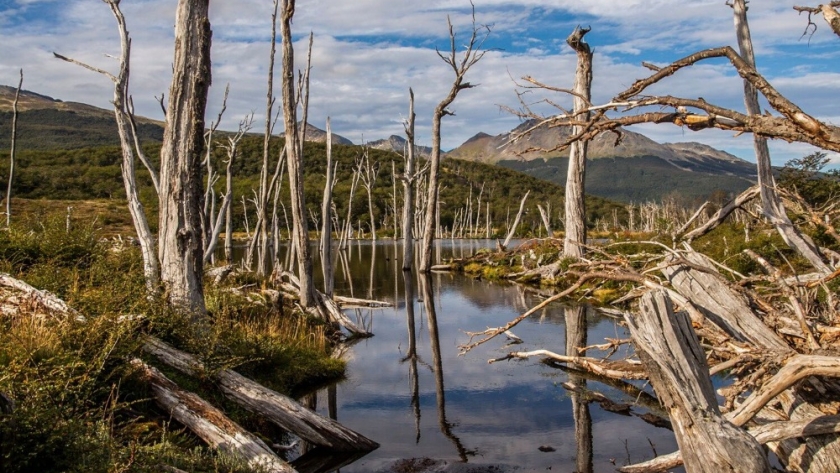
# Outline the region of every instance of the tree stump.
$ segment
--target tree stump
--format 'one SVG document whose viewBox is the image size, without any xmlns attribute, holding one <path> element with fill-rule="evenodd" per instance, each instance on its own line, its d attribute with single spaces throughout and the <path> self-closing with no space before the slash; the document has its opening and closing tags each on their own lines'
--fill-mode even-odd
<svg viewBox="0 0 840 473">
<path fill-rule="evenodd" d="M 653 291 L 643 296 L 639 316 L 626 315 L 625 319 L 629 325 L 639 355 L 649 374 L 651 383 L 670 415 L 687 473 L 756 472 L 771 472 L 770 466 L 761 446 L 745 431 L 728 422 L 719 411 L 703 350 L 692 328 L 690 318 L 684 313 L 674 313 L 672 302 L 664 291 Z"/>
</svg>

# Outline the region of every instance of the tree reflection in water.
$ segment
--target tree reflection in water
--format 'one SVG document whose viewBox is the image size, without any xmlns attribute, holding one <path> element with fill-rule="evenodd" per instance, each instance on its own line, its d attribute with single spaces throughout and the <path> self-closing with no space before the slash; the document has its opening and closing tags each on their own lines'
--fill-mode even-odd
<svg viewBox="0 0 840 473">
<path fill-rule="evenodd" d="M 575 427 L 576 453 L 576 473 L 593 473 L 593 452 L 592 419 L 588 403 L 584 397 L 586 382 L 585 378 L 570 372 L 568 382 L 580 388 L 571 392 L 572 407 Z M 578 349 L 586 346 L 587 338 L 586 307 L 580 306 L 564 308 L 565 327 L 566 331 L 565 338 L 565 351 L 568 356 L 579 356 Z"/>
</svg>

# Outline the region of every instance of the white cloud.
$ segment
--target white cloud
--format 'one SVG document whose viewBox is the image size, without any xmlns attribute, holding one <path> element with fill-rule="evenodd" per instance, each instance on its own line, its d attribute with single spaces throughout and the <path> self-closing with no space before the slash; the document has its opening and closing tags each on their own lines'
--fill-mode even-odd
<svg viewBox="0 0 840 473">
<path fill-rule="evenodd" d="M 594 27 L 588 38 L 595 47 L 594 101 L 603 101 L 650 72 L 639 65 L 643 59 L 663 65 L 698 49 L 735 43 L 730 9 L 717 0 L 687 2 L 674 0 L 581 1 L 488 0 L 475 3 L 478 22 L 494 25 L 491 41 L 507 42 L 506 51 L 490 51 L 466 78 L 478 88 L 463 91 L 452 107 L 458 115 L 444 119 L 443 147 L 453 148 L 480 130 L 495 135 L 516 126 L 518 119 L 499 111 L 498 105 L 517 106 L 512 78 L 530 75 L 548 84 L 569 88 L 575 59 L 562 40 L 577 23 Z M 354 141 L 377 139 L 402 132 L 400 121 L 407 112 L 407 88 L 413 87 L 417 96 L 418 138 L 428 143 L 430 111 L 451 86 L 452 72 L 434 53 L 434 47 L 448 48 L 446 18 L 449 14 L 461 41 L 470 22 L 468 1 L 432 0 L 425 2 L 366 0 L 347 2 L 299 0 L 294 25 L 296 38 L 315 31 L 310 121 L 318 125 L 331 115 L 334 129 Z M 69 0 L 63 2 L 19 0 L 9 7 L 0 7 L 0 43 L 7 45 L 0 63 L 0 84 L 15 83 L 18 69 L 24 67 L 26 88 L 58 98 L 109 107 L 110 83 L 102 77 L 52 58 L 53 50 L 113 71 L 115 63 L 103 55 L 118 52 L 116 25 L 107 6 L 98 2 Z M 825 98 L 840 96 L 840 71 L 835 40 L 823 25 L 809 41 L 799 39 L 807 21 L 791 9 L 788 0 L 769 0 L 750 4 L 750 20 L 760 68 L 776 86 L 810 113 L 821 118 L 836 116 L 836 104 Z M 269 0 L 244 0 L 212 3 L 214 80 L 207 115 L 216 114 L 226 82 L 232 85 L 224 127 L 234 128 L 242 116 L 253 110 L 258 116 L 264 113 L 271 5 Z M 139 113 L 155 118 L 161 117 L 154 96 L 169 90 L 174 0 L 136 0 L 121 2 L 132 38 L 132 90 Z M 727 63 L 718 60 L 681 71 L 650 92 L 699 97 L 726 107 L 742 108 L 740 81 Z M 674 127 L 641 127 L 655 139 L 668 141 L 699 140 L 749 157 L 750 139 L 733 140 L 726 132 L 686 132 Z M 775 143 L 779 163 L 802 154 L 799 147 Z M 35 9 L 50 7 L 50 24 L 30 18 Z M 298 62 L 304 57 L 304 41 L 296 40 Z M 566 97 L 552 99 L 568 104 Z"/>
</svg>

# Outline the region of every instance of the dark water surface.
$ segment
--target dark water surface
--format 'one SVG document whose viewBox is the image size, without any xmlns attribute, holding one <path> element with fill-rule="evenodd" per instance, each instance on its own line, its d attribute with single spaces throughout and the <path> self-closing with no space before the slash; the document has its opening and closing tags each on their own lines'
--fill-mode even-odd
<svg viewBox="0 0 840 473">
<path fill-rule="evenodd" d="M 615 414 L 564 389 L 560 383 L 569 382 L 606 395 L 614 401 L 633 404 L 633 414 L 649 413 L 634 396 L 626 394 L 615 387 L 543 364 L 538 357 L 525 361 L 509 361 L 487 364 L 488 359 L 501 357 L 509 351 L 549 350 L 563 354 L 567 347 L 603 343 L 605 338 L 628 338 L 628 331 L 589 308 L 563 308 L 555 303 L 512 329 L 525 343 L 508 347 L 501 336 L 460 357 L 457 347 L 470 339 L 465 333 L 503 325 L 543 299 L 518 286 L 475 280 L 459 275 L 404 276 L 401 266 L 401 244 L 389 240 L 377 243 L 352 241 L 336 266 L 336 294 L 391 301 L 396 306 L 384 309 L 348 309 L 348 313 L 365 321 L 376 336 L 353 345 L 344 356 L 348 363 L 346 379 L 306 397 L 303 401 L 381 444 L 380 448 L 339 469 L 344 473 L 384 471 L 397 460 L 426 457 L 455 463 L 507 465 L 521 468 L 515 471 L 608 472 L 623 464 L 641 461 L 677 449 L 672 431 L 652 426 L 635 415 Z M 495 241 L 441 240 L 436 247 L 440 258 L 469 255 L 481 248 L 494 246 Z M 627 356 L 627 351 L 619 351 L 613 358 Z M 602 352 L 591 350 L 589 356 L 602 356 Z"/>
</svg>

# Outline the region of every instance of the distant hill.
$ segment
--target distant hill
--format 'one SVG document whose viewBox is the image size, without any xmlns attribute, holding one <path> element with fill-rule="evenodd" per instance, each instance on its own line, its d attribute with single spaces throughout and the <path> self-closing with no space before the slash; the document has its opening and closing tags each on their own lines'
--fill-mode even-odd
<svg viewBox="0 0 840 473">
<path fill-rule="evenodd" d="M 306 141 L 312 142 L 325 143 L 327 134 L 326 131 L 318 128 L 309 123 L 307 123 L 305 138 Z M 337 145 L 353 145 L 352 141 L 338 134 L 332 133 L 332 144 Z M 285 135 L 285 133 L 279 133 L 281 137 Z"/>
<path fill-rule="evenodd" d="M 22 90 L 18 103 L 18 131 L 17 146 L 19 150 L 76 149 L 95 146 L 118 145 L 119 141 L 113 111 L 75 102 L 66 102 L 29 91 Z M 0 149 L 6 149 L 10 146 L 12 111 L 15 88 L 0 85 Z M 161 142 L 163 135 L 163 123 L 138 116 L 138 131 L 143 142 Z"/>
<path fill-rule="evenodd" d="M 402 154 L 406 152 L 408 144 L 407 140 L 400 136 L 396 135 L 391 135 L 389 138 L 375 141 L 368 142 L 367 145 L 371 148 L 389 151 L 393 151 Z M 433 148 L 426 146 L 419 146 L 415 144 L 415 156 L 430 157 Z"/>
<path fill-rule="evenodd" d="M 621 142 L 616 146 L 614 133 L 604 132 L 589 143 L 586 190 L 594 194 L 623 201 L 660 200 L 668 194 L 675 193 L 691 199 L 708 197 L 714 191 L 737 193 L 749 187 L 756 179 L 755 166 L 733 155 L 699 143 L 658 143 L 641 134 L 623 129 Z M 569 136 L 569 127 L 537 127 L 527 138 L 512 144 L 508 143 L 510 135 L 535 127 L 536 121 L 527 121 L 509 133 L 493 136 L 483 133 L 478 133 L 447 155 L 451 157 L 501 165 L 560 184 L 565 184 L 569 150 L 548 152 L 536 150 L 552 149 Z"/>
</svg>

